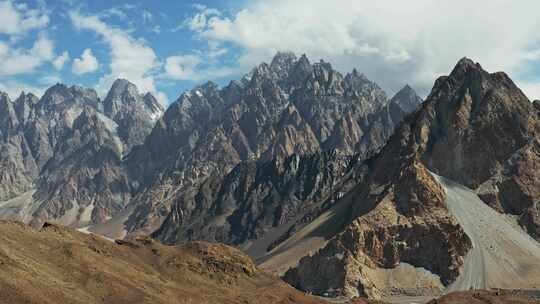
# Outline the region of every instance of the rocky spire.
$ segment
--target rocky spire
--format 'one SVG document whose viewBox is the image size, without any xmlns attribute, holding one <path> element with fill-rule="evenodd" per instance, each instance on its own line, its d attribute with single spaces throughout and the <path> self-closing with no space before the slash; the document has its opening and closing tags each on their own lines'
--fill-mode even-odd
<svg viewBox="0 0 540 304">
<path fill-rule="evenodd" d="M 399 91 L 393 97 L 390 102 L 397 104 L 404 112 L 409 113 L 417 109 L 420 104 L 422 100 L 412 88 L 407 84 Z"/>
</svg>

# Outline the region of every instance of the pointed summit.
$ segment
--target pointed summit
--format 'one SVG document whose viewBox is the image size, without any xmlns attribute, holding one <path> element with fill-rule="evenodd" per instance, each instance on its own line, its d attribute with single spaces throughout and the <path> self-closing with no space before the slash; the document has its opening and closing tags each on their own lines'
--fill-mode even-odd
<svg viewBox="0 0 540 304">
<path fill-rule="evenodd" d="M 104 111 L 106 115 L 112 118 L 116 116 L 119 111 L 128 104 L 133 104 L 142 103 L 142 99 L 140 95 L 136 86 L 132 83 L 125 79 L 116 79 L 112 85 L 104 101 Z"/>
<path fill-rule="evenodd" d="M 271 62 L 271 67 L 277 66 L 281 66 L 285 65 L 289 66 L 296 62 L 297 58 L 295 54 L 293 52 L 287 51 L 285 52 L 277 52 L 275 56 L 273 58 Z"/>
<path fill-rule="evenodd" d="M 484 71 L 481 65 L 466 57 L 462 57 L 464 58 L 460 59 L 454 68 L 449 76 L 457 79 L 461 79 L 462 78 L 471 71 L 479 71 L 483 73 L 487 73 L 488 72 Z"/>
<path fill-rule="evenodd" d="M 113 82 L 113 83 L 110 90 L 107 95 L 106 100 L 105 98 L 106 101 L 113 98 L 121 98 L 123 94 L 135 95 L 139 95 L 138 90 L 136 86 L 132 83 L 125 79 L 118 79 Z"/>
<path fill-rule="evenodd" d="M 415 110 L 422 103 L 422 99 L 418 96 L 414 89 L 412 89 L 407 83 L 401 90 L 397 92 L 391 100 L 391 103 L 394 103 L 400 107 L 405 113 L 409 113 Z"/>
<path fill-rule="evenodd" d="M 287 79 L 292 69 L 295 65 L 297 61 L 296 55 L 292 52 L 278 52 L 271 61 L 270 68 L 276 73 L 279 78 L 283 79 Z"/>
</svg>

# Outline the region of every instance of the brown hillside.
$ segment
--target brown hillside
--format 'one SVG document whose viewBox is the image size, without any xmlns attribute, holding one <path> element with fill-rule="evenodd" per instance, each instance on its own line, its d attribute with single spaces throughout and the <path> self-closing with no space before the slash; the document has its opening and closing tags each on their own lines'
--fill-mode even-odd
<svg viewBox="0 0 540 304">
<path fill-rule="evenodd" d="M 47 225 L 38 231 L 22 223 L 1 221 L 0 229 L 0 303 L 144 303 L 315 303 L 323 302 L 293 289 L 275 277 L 266 274 L 256 268 L 250 258 L 239 251 L 228 246 L 197 242 L 178 247 L 166 246 L 149 239 L 140 239 L 115 243 L 94 235 L 88 235 L 61 226 Z"/>
</svg>

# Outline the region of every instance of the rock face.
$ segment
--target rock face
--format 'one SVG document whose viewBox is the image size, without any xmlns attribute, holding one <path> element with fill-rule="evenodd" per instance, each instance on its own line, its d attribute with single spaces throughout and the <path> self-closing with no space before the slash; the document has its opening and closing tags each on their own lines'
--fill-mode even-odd
<svg viewBox="0 0 540 304">
<path fill-rule="evenodd" d="M 499 211 L 519 216 L 520 224 L 534 237 L 539 240 L 539 222 L 538 203 L 540 199 L 540 177 L 538 169 L 540 158 L 540 117 L 534 106 L 504 73 L 488 73 L 469 59 L 462 59 L 448 78 L 441 78 L 437 81 L 429 99 L 434 100 L 424 107 L 423 116 L 418 118 L 421 131 L 419 143 L 422 160 L 431 171 L 456 181 L 472 189 L 476 189 L 484 201 Z"/>
<path fill-rule="evenodd" d="M 3 93 L 0 103 L 0 120 L 2 124 L 2 180 L 0 184 L 0 201 L 6 201 L 0 208 L 0 216 L 31 222 L 38 226 L 46 220 L 54 220 L 67 225 L 79 226 L 84 224 L 104 222 L 126 206 L 131 196 L 130 185 L 121 159 L 133 146 L 142 142 L 163 110 L 151 94 L 139 95 L 134 85 L 124 80 L 117 80 L 105 101 L 101 101 L 94 90 L 74 86 L 70 87 L 60 84 L 55 85 L 48 89 L 40 99 L 31 94 L 22 94 L 14 103 Z"/>
<path fill-rule="evenodd" d="M 30 147 L 23 133 L 23 126 L 18 117 L 15 106 L 6 94 L 0 94 L 0 166 L 1 170 L 0 177 L 0 200 L 5 200 L 27 191 L 31 188 L 32 179 L 38 174 L 38 167 L 31 153 Z M 21 108 L 21 112 L 25 111 Z"/>
<path fill-rule="evenodd" d="M 378 86 L 356 71 L 344 76 L 332 69 L 331 64 L 322 61 L 312 65 L 304 55 L 298 59 L 291 53 L 278 53 L 270 64 L 262 63 L 240 81 L 234 81 L 220 90 L 214 83 L 208 83 L 183 94 L 166 112 L 158 122 L 142 147 L 135 149 L 127 161 L 132 176 L 139 177 L 136 183 L 143 190 L 134 198 L 136 209 L 126 222 L 128 232 L 135 234 L 146 234 L 154 232 L 167 220 L 160 232 L 167 235 L 158 237 L 164 240 L 186 239 L 187 230 L 174 237 L 172 232 L 183 227 L 178 220 L 173 220 L 179 210 L 192 216 L 198 192 L 208 193 L 208 190 L 198 190 L 208 186 L 206 179 L 212 176 L 212 183 L 224 184 L 230 171 L 246 171 L 245 167 L 233 170 L 241 162 L 254 160 L 258 163 L 274 161 L 276 168 L 290 155 L 305 155 L 333 150 L 349 155 L 357 154 L 360 160 L 382 147 L 398 122 L 420 99 L 408 87 L 390 102 Z M 218 211 L 223 216 L 235 216 L 239 220 L 247 215 L 234 210 L 245 202 L 238 201 L 228 210 Z M 212 239 L 214 234 L 223 232 L 208 232 L 208 238 Z M 224 239 L 233 240 L 238 236 L 231 236 Z M 241 237 L 237 242 L 242 242 L 247 237 Z M 251 171 L 257 171 L 253 162 Z M 265 222 L 269 223 L 273 220 L 266 217 Z M 216 200 L 207 196 L 204 200 Z"/>
<path fill-rule="evenodd" d="M 300 260 L 299 264 L 285 273 L 285 279 L 298 288 L 320 294 L 380 297 L 392 293 L 386 288 L 380 268 L 398 268 L 398 263 L 405 263 L 428 270 L 439 276 L 443 285 L 448 285 L 458 277 L 465 255 L 471 247 L 471 241 L 444 204 L 445 194 L 428 170 L 457 181 L 478 192 L 485 202 L 502 212 L 519 215 L 519 223 L 534 237 L 538 238 L 538 204 L 539 198 L 538 153 L 539 117 L 532 104 L 504 73 L 488 73 L 477 64 L 465 58 L 458 63 L 450 75 L 438 79 L 431 93 L 418 111 L 408 117 L 396 131 L 382 151 L 364 164 L 368 173 L 354 190 L 345 196 L 343 204 L 349 204 L 352 216 L 343 231 L 333 236 L 321 250 Z"/>
<path fill-rule="evenodd" d="M 122 144 L 98 113 L 90 109 L 85 109 L 74 122 L 70 131 L 56 147 L 54 155 L 43 169 L 41 176 L 37 182 L 37 191 L 33 196 L 41 203 L 32 222 L 37 226 L 49 219 L 54 219 L 66 225 L 98 223 L 105 221 L 124 208 L 129 201 L 130 190 L 128 179 L 122 167 L 121 158 Z"/>
<path fill-rule="evenodd" d="M 353 186 L 350 182 L 352 170 L 358 161 L 358 157 L 352 157 L 333 151 L 303 156 L 293 155 L 282 161 L 274 160 L 262 163 L 251 161 L 241 163 L 223 178 L 219 177 L 210 177 L 194 192 L 183 192 L 178 204 L 173 205 L 175 209 L 169 214 L 161 227 L 152 236 L 170 244 L 181 243 L 192 240 L 207 240 L 245 246 L 248 241 L 259 240 L 259 244 L 245 248 L 254 256 L 263 255 L 280 236 L 278 229 L 283 234 L 292 226 L 317 215 L 330 207 L 340 194 Z"/>
<path fill-rule="evenodd" d="M 139 94 L 137 87 L 133 84 L 123 79 L 118 79 L 113 84 L 108 94 L 103 102 L 103 110 L 105 115 L 114 121 L 117 125 L 118 134 L 123 143 L 123 153 L 128 154 L 134 146 L 142 144 L 147 136 L 151 131 L 157 119 L 162 116 L 164 109 L 163 107 L 152 94 L 148 93 L 144 95 Z"/>
</svg>

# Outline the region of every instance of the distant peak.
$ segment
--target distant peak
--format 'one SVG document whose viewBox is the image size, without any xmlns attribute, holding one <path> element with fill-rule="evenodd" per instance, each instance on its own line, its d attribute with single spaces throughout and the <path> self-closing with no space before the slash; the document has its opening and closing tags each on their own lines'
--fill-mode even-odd
<svg viewBox="0 0 540 304">
<path fill-rule="evenodd" d="M 219 87 L 215 82 L 211 81 L 208 81 L 201 85 L 201 87 L 205 90 L 215 90 L 219 89 Z"/>
<path fill-rule="evenodd" d="M 39 98 L 35 95 L 32 93 L 25 93 L 23 90 L 17 99 L 17 101 L 29 101 L 32 103 L 37 103 L 39 100 Z"/>
<path fill-rule="evenodd" d="M 326 62 L 322 59 L 321 58 L 319 62 L 314 64 L 315 67 L 318 67 L 322 69 L 330 71 L 333 70 L 332 65 L 328 62 Z"/>
<path fill-rule="evenodd" d="M 305 55 L 307 54 L 301 54 L 303 55 L 299 58 L 298 62 L 299 64 L 310 65 L 310 62 L 307 56 Z"/>
<path fill-rule="evenodd" d="M 458 61 L 457 66 L 476 66 L 477 62 L 476 64 L 474 61 L 467 57 L 463 57 Z"/>
<path fill-rule="evenodd" d="M 407 84 L 401 89 L 400 89 L 396 95 L 407 94 L 407 95 L 416 94 L 415 90 L 408 84 Z"/>
<path fill-rule="evenodd" d="M 10 101 L 10 99 L 7 93 L 3 92 L 0 92 L 0 100 L 5 101 L 5 100 Z"/>
<path fill-rule="evenodd" d="M 297 58 L 294 52 L 290 51 L 278 51 L 274 57 L 273 58 L 272 62 L 283 60 L 296 60 Z"/>
<path fill-rule="evenodd" d="M 456 76 L 460 77 L 462 76 L 469 71 L 476 70 L 483 71 L 481 65 L 466 57 L 462 57 L 464 58 L 460 59 L 454 68 L 450 75 L 451 76 Z"/>
<path fill-rule="evenodd" d="M 404 112 L 409 113 L 415 110 L 422 101 L 422 100 L 417 94 L 415 90 L 407 84 L 401 89 L 401 90 L 397 92 L 391 100 L 391 102 L 399 106 Z"/>
<path fill-rule="evenodd" d="M 135 86 L 127 80 L 119 78 L 114 81 L 111 87 L 111 91 L 121 92 L 126 90 L 127 87 L 131 85 Z"/>
<path fill-rule="evenodd" d="M 134 96 L 139 94 L 138 91 L 137 87 L 132 83 L 125 79 L 123 79 L 119 78 L 114 81 L 107 95 L 106 100 L 108 100 L 112 98 L 119 98 L 123 95 L 127 93 L 128 94 Z"/>
<path fill-rule="evenodd" d="M 353 68 L 352 72 L 347 74 L 346 77 L 351 78 L 357 78 L 362 79 L 368 81 L 368 79 L 365 75 L 364 73 L 360 73 L 356 68 Z"/>
<path fill-rule="evenodd" d="M 288 66 L 294 63 L 297 59 L 296 55 L 292 52 L 288 51 L 282 52 L 284 51 L 280 51 L 276 53 L 271 62 L 271 66 L 273 67 L 278 66 L 282 66 L 286 65 Z"/>
</svg>

